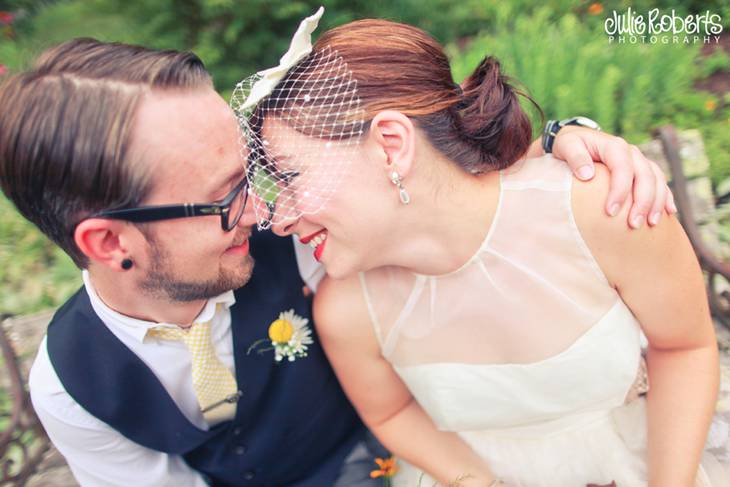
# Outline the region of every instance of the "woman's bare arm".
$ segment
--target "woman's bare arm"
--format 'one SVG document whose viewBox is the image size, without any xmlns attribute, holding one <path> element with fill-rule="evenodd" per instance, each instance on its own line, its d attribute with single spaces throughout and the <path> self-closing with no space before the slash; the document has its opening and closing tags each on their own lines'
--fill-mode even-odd
<svg viewBox="0 0 730 487">
<path fill-rule="evenodd" d="M 664 487 L 693 485 L 694 480 L 715 404 L 719 380 L 718 352 L 700 268 L 687 237 L 676 217 L 666 217 L 652 230 L 629 231 L 620 219 L 612 219 L 602 216 L 600 209 L 609 186 L 607 171 L 599 166 L 595 180 L 589 184 L 573 185 L 573 208 L 580 231 L 607 277 L 641 324 L 649 342 L 647 360 L 650 388 L 647 398 L 650 485 Z M 628 212 L 628 203 L 622 210 L 623 216 Z"/>
<path fill-rule="evenodd" d="M 432 421 L 414 399 L 391 365 L 382 356 L 363 298 L 358 276 L 344 280 L 332 280 L 326 277 L 318 289 L 314 306 L 314 317 L 320 339 L 327 355 L 346 394 L 367 426 L 392 453 L 427 472 L 444 486 L 460 477 L 469 476 L 460 483 L 465 486 L 488 486 L 494 478 L 481 458 L 454 433 L 438 431 Z"/>
</svg>

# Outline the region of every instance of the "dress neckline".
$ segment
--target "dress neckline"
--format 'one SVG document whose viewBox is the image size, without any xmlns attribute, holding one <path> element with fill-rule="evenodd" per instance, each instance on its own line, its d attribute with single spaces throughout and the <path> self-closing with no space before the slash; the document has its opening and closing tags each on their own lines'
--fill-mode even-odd
<svg viewBox="0 0 730 487">
<path fill-rule="evenodd" d="M 523 363 L 516 362 L 494 363 L 466 363 L 446 361 L 416 364 L 401 366 L 393 364 L 394 368 L 400 370 L 409 370 L 456 366 L 480 369 L 528 369 L 548 365 L 565 359 L 565 357 L 574 352 L 603 330 L 615 330 L 615 323 L 607 317 L 622 313 L 633 318 L 633 325 L 640 329 L 631 312 L 618 295 L 615 300 L 605 313 L 565 348 L 558 352 L 542 359 Z"/>
<path fill-rule="evenodd" d="M 475 261 L 490 241 L 495 229 L 497 221 L 500 215 L 503 202 L 503 191 L 504 185 L 503 176 L 504 170 L 498 171 L 498 199 L 494 215 L 486 229 L 485 236 L 477 248 L 466 261 L 454 270 L 439 274 L 423 274 L 411 271 L 412 275 L 419 279 L 445 278 L 459 273 Z"/>
</svg>

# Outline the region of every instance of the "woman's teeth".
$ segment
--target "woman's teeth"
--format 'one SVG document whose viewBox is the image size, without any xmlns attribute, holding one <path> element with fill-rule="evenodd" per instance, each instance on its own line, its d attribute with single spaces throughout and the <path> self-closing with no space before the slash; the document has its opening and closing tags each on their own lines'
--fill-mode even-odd
<svg viewBox="0 0 730 487">
<path fill-rule="evenodd" d="M 314 249 L 326 240 L 327 235 L 326 233 L 324 234 L 320 234 L 315 237 L 309 242 L 310 246 Z"/>
</svg>

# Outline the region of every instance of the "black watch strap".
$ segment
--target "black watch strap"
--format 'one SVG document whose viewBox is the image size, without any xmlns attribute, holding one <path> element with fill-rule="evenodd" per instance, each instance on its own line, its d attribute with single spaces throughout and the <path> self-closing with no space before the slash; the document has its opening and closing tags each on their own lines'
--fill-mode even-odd
<svg viewBox="0 0 730 487">
<path fill-rule="evenodd" d="M 558 120 L 548 120 L 543 131 L 542 140 L 542 147 L 545 153 L 548 154 L 552 153 L 552 150 L 556 135 L 562 127 Z"/>
<path fill-rule="evenodd" d="M 575 125 L 589 128 L 600 131 L 601 129 L 598 123 L 586 117 L 580 116 L 570 118 L 559 121 L 555 120 L 549 120 L 544 128 L 542 140 L 542 148 L 546 154 L 552 153 L 553 146 L 557 133 L 564 127 L 570 125 Z"/>
</svg>

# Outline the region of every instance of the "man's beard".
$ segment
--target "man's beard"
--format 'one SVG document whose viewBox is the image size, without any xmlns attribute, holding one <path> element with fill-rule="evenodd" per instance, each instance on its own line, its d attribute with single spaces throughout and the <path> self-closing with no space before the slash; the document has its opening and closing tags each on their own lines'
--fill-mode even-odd
<svg viewBox="0 0 730 487">
<path fill-rule="evenodd" d="M 237 289 L 245 285 L 250 280 L 255 260 L 249 255 L 245 256 L 245 260 L 235 269 L 219 268 L 218 276 L 212 279 L 195 281 L 182 279 L 175 275 L 170 261 L 169 254 L 151 234 L 146 235 L 151 251 L 151 267 L 140 283 L 140 288 L 149 293 L 176 302 L 186 302 L 207 299 L 217 296 L 227 291 Z M 237 243 L 242 244 L 245 238 L 246 231 L 240 231 L 234 240 L 234 245 Z"/>
</svg>

